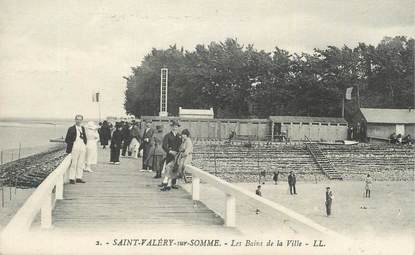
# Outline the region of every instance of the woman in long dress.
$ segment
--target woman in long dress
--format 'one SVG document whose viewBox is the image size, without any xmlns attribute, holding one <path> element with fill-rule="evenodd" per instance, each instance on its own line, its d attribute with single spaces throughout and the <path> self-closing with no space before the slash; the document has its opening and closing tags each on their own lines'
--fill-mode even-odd
<svg viewBox="0 0 415 255">
<path fill-rule="evenodd" d="M 129 148 L 132 154 L 133 159 L 134 158 L 138 158 L 139 154 L 140 143 L 141 139 L 140 134 L 140 130 L 136 122 L 134 122 L 132 126 L 131 131 L 132 139 L 130 144 L 130 148 Z"/>
<path fill-rule="evenodd" d="M 182 134 L 182 143 L 179 149 L 179 158 L 178 162 L 179 168 L 179 178 L 181 175 L 186 183 L 187 181 L 185 173 L 185 165 L 191 165 L 192 161 L 193 147 L 192 141 L 190 137 L 190 133 L 188 129 L 184 129 L 181 134 Z"/>
<path fill-rule="evenodd" d="M 86 150 L 85 167 L 84 171 L 89 172 L 93 172 L 92 168 L 91 170 L 91 165 L 96 165 L 97 163 L 97 143 L 99 139 L 99 135 L 97 129 L 97 127 L 94 122 L 90 121 L 92 122 L 88 122 L 86 133 L 87 139 Z"/>
<path fill-rule="evenodd" d="M 111 129 L 107 121 L 105 120 L 102 125 L 100 129 L 100 142 L 104 149 L 108 146 L 108 142 L 111 137 Z"/>
</svg>

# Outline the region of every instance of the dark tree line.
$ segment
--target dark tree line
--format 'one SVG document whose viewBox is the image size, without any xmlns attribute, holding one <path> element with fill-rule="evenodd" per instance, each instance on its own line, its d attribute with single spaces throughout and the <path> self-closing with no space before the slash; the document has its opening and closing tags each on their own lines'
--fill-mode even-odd
<svg viewBox="0 0 415 255">
<path fill-rule="evenodd" d="M 271 53 L 256 49 L 251 45 L 243 46 L 234 39 L 228 39 L 223 42 L 212 42 L 208 45 L 197 45 L 193 51 L 185 51 L 174 46 L 164 50 L 154 49 L 144 58 L 140 65 L 132 68 L 132 73 L 127 78 L 127 88 L 125 94 L 125 108 L 128 113 L 136 116 L 149 115 L 158 115 L 160 91 L 160 69 L 166 66 L 169 70 L 168 109 L 170 115 L 178 115 L 178 107 L 189 108 L 214 108 L 216 117 L 233 118 L 257 117 L 262 118 L 275 115 L 340 116 L 343 98 L 348 87 L 354 87 L 352 100 L 346 102 L 346 116 L 357 109 L 357 92 L 361 107 L 400 108 L 414 107 L 414 39 L 401 36 L 393 37 L 386 37 L 376 46 L 361 43 L 355 48 L 330 46 L 325 49 L 314 49 L 313 53 L 292 54 L 277 47 Z"/>
</svg>

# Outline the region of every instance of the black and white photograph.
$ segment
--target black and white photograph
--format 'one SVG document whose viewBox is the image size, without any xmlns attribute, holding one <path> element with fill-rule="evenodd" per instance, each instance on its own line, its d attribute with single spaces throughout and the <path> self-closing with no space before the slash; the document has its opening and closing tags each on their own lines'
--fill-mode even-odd
<svg viewBox="0 0 415 255">
<path fill-rule="evenodd" d="M 0 0 L 0 254 L 57 255 L 104 254 L 247 254 L 410 255 L 415 253 L 415 79 L 414 75 L 415 25 L 415 3 L 411 0 L 224 0 L 124 0 Z"/>
</svg>

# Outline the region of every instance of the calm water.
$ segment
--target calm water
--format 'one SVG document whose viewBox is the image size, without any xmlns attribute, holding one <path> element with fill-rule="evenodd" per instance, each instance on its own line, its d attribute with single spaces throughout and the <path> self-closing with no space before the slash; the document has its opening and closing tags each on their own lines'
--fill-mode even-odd
<svg viewBox="0 0 415 255">
<path fill-rule="evenodd" d="M 22 148 L 31 147 L 43 147 L 54 143 L 49 143 L 49 139 L 64 137 L 69 126 L 74 124 L 74 120 L 41 120 L 19 119 L 0 120 L 0 149 L 3 150 L 18 148 L 20 142 Z"/>
</svg>

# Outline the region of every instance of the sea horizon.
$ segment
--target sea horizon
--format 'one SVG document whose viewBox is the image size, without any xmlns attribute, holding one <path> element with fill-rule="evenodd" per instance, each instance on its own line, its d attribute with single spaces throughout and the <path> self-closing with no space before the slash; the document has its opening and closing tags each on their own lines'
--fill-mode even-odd
<svg viewBox="0 0 415 255">
<path fill-rule="evenodd" d="M 0 117 L 0 121 L 10 122 L 11 121 L 26 121 L 24 122 L 33 121 L 37 122 L 42 121 L 50 121 L 63 122 L 74 121 L 74 118 L 65 118 L 49 117 L 51 118 L 45 117 Z M 90 121 L 99 121 L 99 118 L 85 118 L 85 120 Z M 102 120 L 106 119 L 107 118 L 102 118 Z"/>
</svg>

